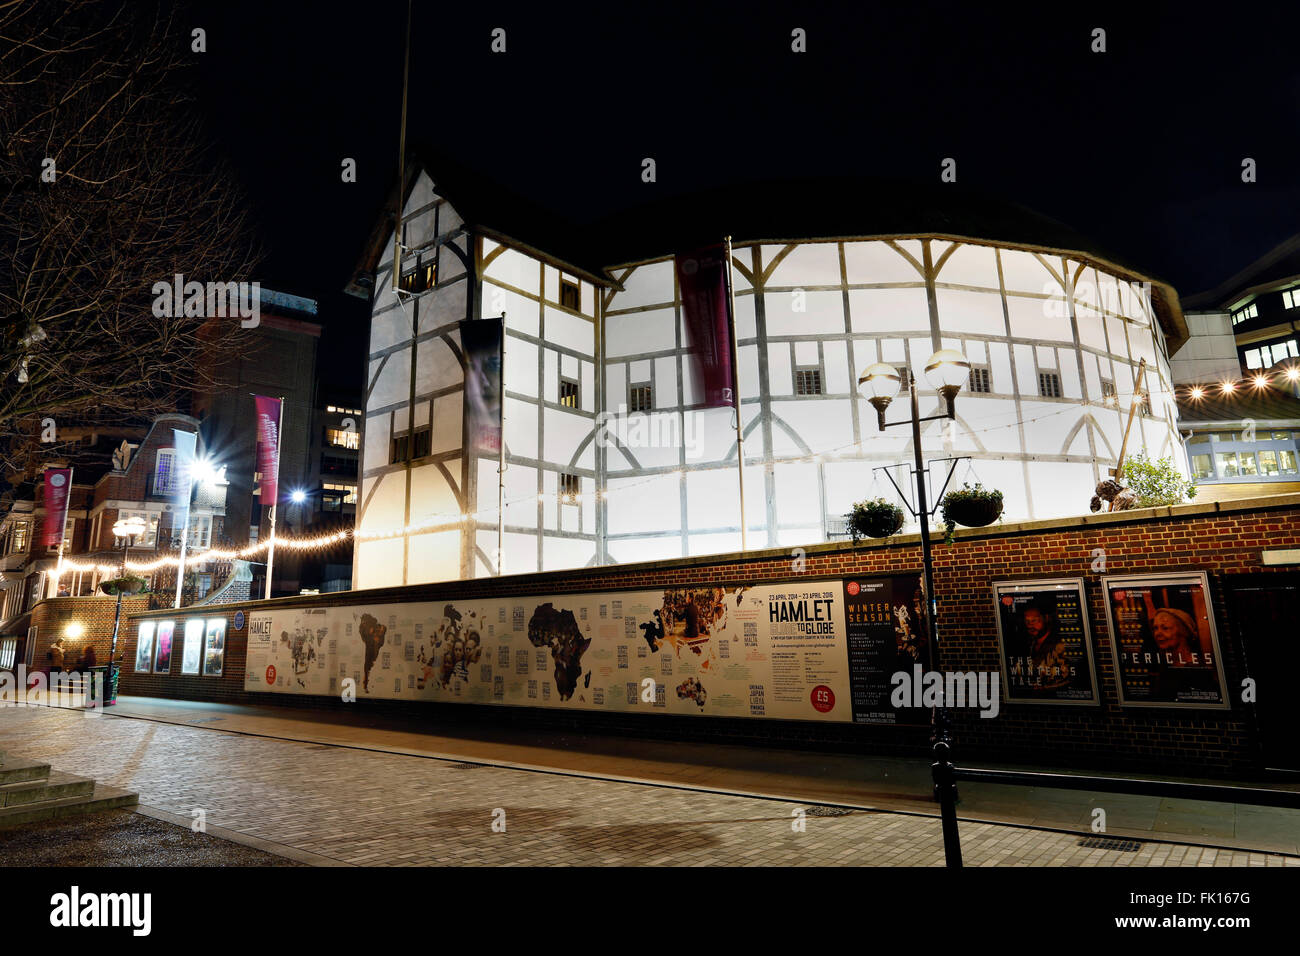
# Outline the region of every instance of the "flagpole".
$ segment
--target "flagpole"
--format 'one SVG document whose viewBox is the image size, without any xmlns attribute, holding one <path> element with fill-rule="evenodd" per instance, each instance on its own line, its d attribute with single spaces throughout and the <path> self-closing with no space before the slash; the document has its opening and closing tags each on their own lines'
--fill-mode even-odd
<svg viewBox="0 0 1300 956">
<path fill-rule="evenodd" d="M 275 437 L 275 485 L 276 493 L 270 505 L 269 521 L 270 541 L 269 540 L 265 592 L 265 599 L 269 600 L 271 596 L 273 567 L 275 548 L 275 534 L 276 512 L 279 494 L 278 481 L 280 470 L 280 460 L 282 444 L 282 427 L 284 395 L 279 397 L 279 412 Z"/>
<path fill-rule="evenodd" d="M 193 488 L 193 477 L 194 456 L 190 456 L 188 471 L 189 477 L 188 481 L 189 489 L 186 500 L 186 518 L 181 531 L 181 538 L 174 608 L 178 610 L 181 606 L 185 564 L 187 551 L 188 528 L 191 508 L 190 507 Z"/>
<path fill-rule="evenodd" d="M 66 498 L 55 572 L 53 582 L 52 594 L 47 595 L 47 597 L 58 597 L 58 584 L 61 579 L 62 569 L 64 558 L 64 545 L 66 537 L 68 514 L 71 508 L 71 494 L 73 487 L 74 466 L 69 466 L 68 489 Z M 46 506 L 48 511 L 48 502 Z"/>
<path fill-rule="evenodd" d="M 747 524 L 745 506 L 744 479 L 743 427 L 741 412 L 741 402 L 738 384 L 738 339 L 735 321 L 735 309 L 734 288 L 732 280 L 732 255 L 731 236 L 725 237 L 726 281 L 729 304 L 728 316 L 732 355 L 731 370 L 733 402 L 735 406 L 741 538 L 741 551 L 747 550 Z"/>
<path fill-rule="evenodd" d="M 498 522 L 497 575 L 503 574 L 504 554 L 504 486 L 505 454 L 504 425 L 505 391 L 504 359 L 506 332 L 504 311 L 501 317 L 500 364 L 499 370 L 500 392 L 499 447 Z"/>
</svg>

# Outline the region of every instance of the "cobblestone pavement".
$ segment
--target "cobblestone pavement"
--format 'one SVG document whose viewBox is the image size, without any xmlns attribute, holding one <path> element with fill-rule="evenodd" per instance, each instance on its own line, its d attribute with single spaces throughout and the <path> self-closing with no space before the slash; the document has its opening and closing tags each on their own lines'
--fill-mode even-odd
<svg viewBox="0 0 1300 956">
<path fill-rule="evenodd" d="M 0 708 L 0 751 L 49 762 L 57 769 L 139 792 L 141 804 L 185 817 L 202 808 L 208 824 L 350 865 L 660 865 L 689 866 L 846 865 L 943 865 L 943 847 L 938 818 L 870 811 L 830 817 L 806 816 L 804 833 L 792 827 L 803 804 L 450 762 L 413 756 L 231 734 L 215 730 L 108 716 L 88 719 L 75 710 Z M 1300 866 L 1300 857 L 1147 842 L 1136 853 L 1082 848 L 1078 835 L 989 824 L 963 823 L 960 828 L 966 865 L 1175 866 Z M 505 833 L 492 829 L 504 810 Z"/>
</svg>

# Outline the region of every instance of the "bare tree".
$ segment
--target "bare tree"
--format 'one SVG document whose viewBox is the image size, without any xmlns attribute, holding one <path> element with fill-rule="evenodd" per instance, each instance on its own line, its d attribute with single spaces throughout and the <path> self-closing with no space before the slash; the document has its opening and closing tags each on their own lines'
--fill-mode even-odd
<svg viewBox="0 0 1300 956">
<path fill-rule="evenodd" d="M 185 314 L 177 302 L 169 315 L 155 315 L 153 286 L 179 274 L 198 282 L 245 282 L 258 257 L 248 229 L 246 205 L 223 165 L 204 142 L 204 131 L 185 89 L 182 70 L 195 59 L 190 34 L 167 5 L 136 2 L 117 4 L 83 0 L 0 1 L 0 403 L 0 464 L 15 478 L 64 449 L 41 441 L 43 418 L 63 424 L 145 420 L 175 407 L 185 392 L 215 386 L 212 358 L 244 349 L 239 319 Z"/>
</svg>

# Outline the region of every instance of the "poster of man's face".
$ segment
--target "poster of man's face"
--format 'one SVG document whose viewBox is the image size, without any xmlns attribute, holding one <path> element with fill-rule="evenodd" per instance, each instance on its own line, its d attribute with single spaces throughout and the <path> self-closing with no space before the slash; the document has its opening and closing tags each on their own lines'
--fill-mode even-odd
<svg viewBox="0 0 1300 956">
<path fill-rule="evenodd" d="M 207 620 L 207 627 L 204 654 L 203 675 L 208 676 L 221 676 L 223 671 L 224 655 L 224 642 L 226 627 L 226 622 L 224 618 Z"/>
<path fill-rule="evenodd" d="M 1083 582 L 1080 578 L 999 583 L 994 584 L 994 598 L 997 611 L 1002 664 L 1002 677 L 1005 699 L 1010 702 L 1066 704 L 1094 704 L 1098 702 Z"/>
<path fill-rule="evenodd" d="M 1103 580 L 1121 703 L 1127 706 L 1186 706 L 1224 709 L 1229 706 L 1206 575 L 1202 572 L 1166 575 L 1109 577 Z"/>
</svg>

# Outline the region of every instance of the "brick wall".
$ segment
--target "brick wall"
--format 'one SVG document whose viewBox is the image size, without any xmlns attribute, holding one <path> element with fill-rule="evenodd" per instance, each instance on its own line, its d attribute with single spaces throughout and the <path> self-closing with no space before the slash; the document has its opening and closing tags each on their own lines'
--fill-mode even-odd
<svg viewBox="0 0 1300 956">
<path fill-rule="evenodd" d="M 1245 671 L 1241 649 L 1228 614 L 1225 587 L 1230 575 L 1264 571 L 1262 549 L 1300 548 L 1300 496 L 1284 496 L 1269 502 L 1223 502 L 959 531 L 953 546 L 935 545 L 934 559 L 942 669 L 996 670 L 999 648 L 990 585 L 995 580 L 1070 576 L 1085 578 L 1101 703 L 1098 707 L 1004 704 L 997 719 L 982 719 L 969 710 L 955 714 L 958 753 L 966 758 L 1011 760 L 1047 767 L 1114 767 L 1207 776 L 1258 773 L 1262 767 L 1254 711 L 1237 698 Z M 247 634 L 234 628 L 234 613 L 258 608 L 360 604 L 670 586 L 698 582 L 748 584 L 796 578 L 788 551 L 731 555 L 254 602 L 210 608 L 204 613 L 229 619 L 224 677 L 180 677 L 178 644 L 171 676 L 124 674 L 122 693 L 291 706 L 363 706 L 370 711 L 415 714 L 434 722 L 503 722 L 649 736 L 722 739 L 876 752 L 921 753 L 928 737 L 927 729 L 719 718 L 604 714 L 456 704 L 376 701 L 345 705 L 331 698 L 246 693 L 242 687 Z M 1231 710 L 1120 709 L 1100 577 L 1092 568 L 1097 548 L 1106 551 L 1105 574 L 1204 570 L 1209 576 Z M 806 547 L 800 577 L 812 579 L 919 572 L 922 560 L 918 535 L 881 542 Z M 135 620 L 127 629 L 128 661 L 134 660 Z"/>
<path fill-rule="evenodd" d="M 115 596 L 51 598 L 41 601 L 33 608 L 31 623 L 38 628 L 32 658 L 32 668 L 47 667 L 46 651 L 59 635 L 65 636 L 65 667 L 74 669 L 81 660 L 87 646 L 93 646 L 98 666 L 108 663 L 117 601 Z M 147 611 L 148 595 L 123 596 L 122 603 L 122 618 L 117 649 L 120 658 L 126 648 L 129 615 Z M 64 635 L 68 626 L 75 623 L 85 628 L 84 637 L 73 639 Z M 134 654 L 134 638 L 132 636 L 130 654 Z"/>
</svg>

